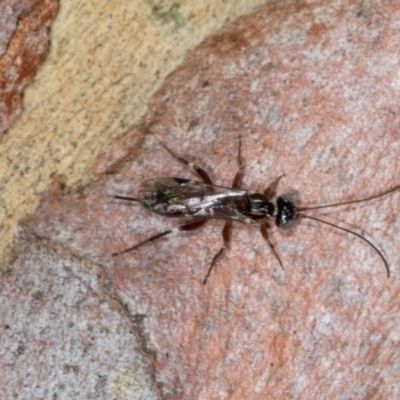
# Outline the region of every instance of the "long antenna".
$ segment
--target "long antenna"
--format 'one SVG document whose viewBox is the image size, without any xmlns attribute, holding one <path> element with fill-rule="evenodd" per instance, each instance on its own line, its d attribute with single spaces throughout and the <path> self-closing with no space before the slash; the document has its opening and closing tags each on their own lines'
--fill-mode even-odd
<svg viewBox="0 0 400 400">
<path fill-rule="evenodd" d="M 359 203 L 372 200 L 378 198 L 383 197 L 399 189 L 400 189 L 400 185 L 398 185 L 381 193 L 376 194 L 366 198 L 355 200 L 346 201 L 332 204 L 319 206 L 305 207 L 300 207 L 296 209 L 299 211 L 312 210 L 325 208 L 338 206 L 352 204 Z"/>
<path fill-rule="evenodd" d="M 390 278 L 390 273 L 389 266 L 385 258 L 379 249 L 367 239 L 361 235 L 355 232 L 348 229 L 318 218 L 300 213 L 296 214 L 300 218 L 306 218 L 311 219 L 330 226 L 341 230 L 354 235 L 358 237 L 363 240 L 374 249 L 381 258 L 384 263 L 386 270 L 388 278 Z M 372 197 L 373 198 L 379 197 L 389 193 L 394 190 L 396 189 L 394 188 L 382 194 Z M 368 199 L 364 199 L 367 200 L 372 199 L 370 198 Z M 348 202 L 344 204 L 348 204 L 350 202 Z M 353 201 L 356 202 L 360 202 L 358 201 Z M 397 188 L 400 187 L 399 185 Z M 350 203 L 353 202 L 352 200 Z"/>
</svg>

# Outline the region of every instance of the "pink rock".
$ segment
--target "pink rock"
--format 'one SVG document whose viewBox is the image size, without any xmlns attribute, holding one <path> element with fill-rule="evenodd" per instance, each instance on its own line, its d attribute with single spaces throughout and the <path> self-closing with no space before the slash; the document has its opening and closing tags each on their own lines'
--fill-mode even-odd
<svg viewBox="0 0 400 400">
<path fill-rule="evenodd" d="M 235 223 L 231 246 L 212 273 L 206 286 L 201 285 L 210 262 L 222 244 L 222 221 L 211 221 L 200 231 L 161 240 L 114 259 L 110 253 L 132 245 L 156 233 L 180 225 L 180 221 L 154 215 L 137 205 L 108 198 L 108 194 L 135 196 L 137 187 L 145 179 L 164 176 L 197 177 L 168 154 L 156 141 L 159 134 L 172 150 L 206 168 L 217 185 L 229 186 L 237 169 L 237 137 L 241 135 L 246 169 L 243 187 L 259 192 L 284 173 L 277 192 L 294 194 L 302 205 L 319 205 L 369 196 L 400 183 L 399 157 L 400 95 L 398 55 L 400 8 L 387 3 L 319 2 L 265 6 L 214 35 L 189 54 L 185 63 L 173 73 L 155 96 L 143 125 L 128 132 L 98 163 L 99 180 L 83 193 L 63 196 L 55 185 L 49 190 L 36 216 L 29 222 L 38 235 L 52 239 L 80 256 L 102 265 L 110 278 L 109 284 L 132 315 L 146 315 L 143 321 L 146 350 L 155 351 L 154 374 L 164 393 L 175 399 L 399 398 L 399 339 L 400 325 L 398 271 L 399 193 L 364 204 L 311 213 L 363 234 L 381 250 L 391 267 L 392 279 L 388 279 L 380 256 L 361 240 L 338 230 L 305 220 L 289 231 L 271 230 L 271 238 L 285 266 L 283 271 L 256 227 Z"/>
</svg>

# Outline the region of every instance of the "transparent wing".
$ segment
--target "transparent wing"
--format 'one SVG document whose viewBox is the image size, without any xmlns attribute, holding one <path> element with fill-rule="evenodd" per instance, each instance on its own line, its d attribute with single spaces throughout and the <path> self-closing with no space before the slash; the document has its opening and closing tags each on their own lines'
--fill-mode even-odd
<svg viewBox="0 0 400 400">
<path fill-rule="evenodd" d="M 247 191 L 235 189 L 220 186 L 204 184 L 205 183 L 180 178 L 168 177 L 166 178 L 158 178 L 145 181 L 139 188 L 138 198 L 142 205 L 152 211 L 162 215 L 173 217 L 202 217 L 226 219 L 243 220 L 243 217 L 238 213 L 237 202 L 245 198 Z"/>
</svg>

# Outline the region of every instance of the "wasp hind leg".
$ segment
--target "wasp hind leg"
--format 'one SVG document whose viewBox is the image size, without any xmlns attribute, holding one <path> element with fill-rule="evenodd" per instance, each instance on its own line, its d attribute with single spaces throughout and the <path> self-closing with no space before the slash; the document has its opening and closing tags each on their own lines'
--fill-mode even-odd
<svg viewBox="0 0 400 400">
<path fill-rule="evenodd" d="M 196 230 L 202 227 L 209 219 L 198 219 L 191 222 L 173 229 L 168 230 L 164 232 L 159 233 L 133 246 L 118 252 L 112 253 L 112 256 L 118 256 L 135 250 L 149 242 L 153 242 L 163 237 L 176 232 L 192 231 Z"/>
<path fill-rule="evenodd" d="M 197 165 L 189 161 L 184 158 L 177 155 L 175 153 L 162 143 L 160 144 L 175 158 L 180 162 L 188 166 L 194 170 L 199 176 L 203 182 L 204 183 L 209 185 L 213 185 L 212 181 L 208 173 L 203 169 Z"/>
</svg>

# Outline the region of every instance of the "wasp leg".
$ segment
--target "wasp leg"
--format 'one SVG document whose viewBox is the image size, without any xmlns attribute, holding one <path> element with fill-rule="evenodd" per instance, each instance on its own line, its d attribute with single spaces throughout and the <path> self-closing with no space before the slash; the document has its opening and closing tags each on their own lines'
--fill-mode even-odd
<svg viewBox="0 0 400 400">
<path fill-rule="evenodd" d="M 209 219 L 199 219 L 174 229 L 171 229 L 161 233 L 159 233 L 151 237 L 146 240 L 126 249 L 112 254 L 112 256 L 117 256 L 133 251 L 137 249 L 146 243 L 155 241 L 162 237 L 174 232 L 188 231 L 192 231 L 198 229 L 204 225 Z"/>
<path fill-rule="evenodd" d="M 284 268 L 282 262 L 275 249 L 275 248 L 270 239 L 269 236 L 267 229 L 269 228 L 269 225 L 266 223 L 262 223 L 260 226 L 260 230 L 262 235 L 269 245 L 271 250 L 278 261 L 283 270 Z"/>
<path fill-rule="evenodd" d="M 279 177 L 266 188 L 263 193 L 267 198 L 270 198 L 275 196 L 277 187 L 281 178 L 285 175 L 283 174 Z"/>
<path fill-rule="evenodd" d="M 231 232 L 232 222 L 230 221 L 226 221 L 223 228 L 222 232 L 223 240 L 224 244 L 223 245 L 216 255 L 214 256 L 207 273 L 205 278 L 203 281 L 203 285 L 205 285 L 206 284 L 209 277 L 214 266 L 225 250 L 229 247 L 231 236 Z"/>
<path fill-rule="evenodd" d="M 243 160 L 241 154 L 241 138 L 239 135 L 238 139 L 239 143 L 238 148 L 238 153 L 237 160 L 239 167 L 239 168 L 235 176 L 232 184 L 232 188 L 236 189 L 240 188 L 244 174 L 244 165 Z"/>
<path fill-rule="evenodd" d="M 229 246 L 231 238 L 231 233 L 232 225 L 231 221 L 226 221 L 223 228 L 222 232 L 223 240 L 224 244 L 218 252 L 214 257 L 210 265 L 209 269 L 205 278 L 203 282 L 204 286 L 206 284 L 209 277 L 214 266 L 223 253 Z M 240 187 L 243 178 L 244 172 L 244 167 L 243 160 L 241 156 L 241 138 L 239 135 L 238 139 L 239 143 L 238 150 L 237 163 L 238 161 L 239 168 L 235 176 L 232 184 L 232 188 L 236 189 Z"/>
<path fill-rule="evenodd" d="M 207 172 L 195 164 L 189 161 L 184 158 L 177 155 L 175 153 L 162 143 L 160 144 L 175 158 L 182 163 L 190 167 L 198 174 L 201 179 L 205 184 L 211 185 L 213 184 L 211 179 Z"/>
</svg>

